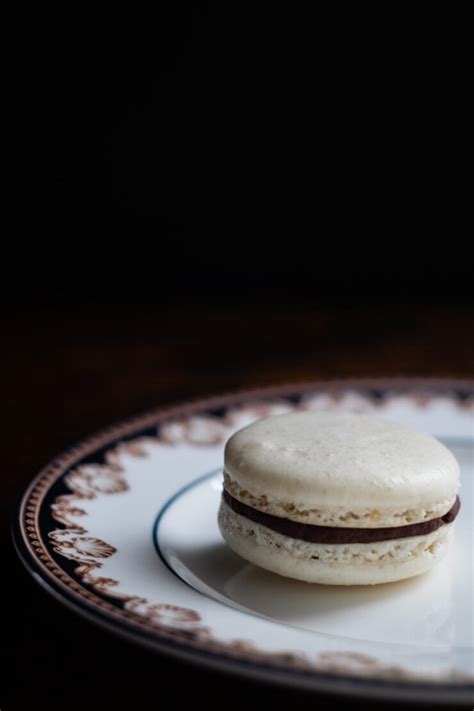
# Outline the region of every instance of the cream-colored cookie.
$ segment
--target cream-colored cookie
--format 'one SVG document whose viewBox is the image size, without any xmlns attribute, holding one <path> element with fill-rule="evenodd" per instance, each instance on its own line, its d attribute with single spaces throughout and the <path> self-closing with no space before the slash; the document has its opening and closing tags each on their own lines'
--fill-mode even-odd
<svg viewBox="0 0 474 711">
<path fill-rule="evenodd" d="M 235 433 L 227 443 L 225 451 L 224 494 L 219 516 L 220 528 L 230 547 L 244 558 L 273 572 L 303 580 L 331 584 L 372 584 L 405 578 L 427 571 L 442 557 L 446 549 L 453 520 L 459 506 L 457 496 L 459 469 L 453 454 L 433 437 L 404 426 L 366 415 L 325 412 L 303 412 L 264 418 Z"/>
</svg>

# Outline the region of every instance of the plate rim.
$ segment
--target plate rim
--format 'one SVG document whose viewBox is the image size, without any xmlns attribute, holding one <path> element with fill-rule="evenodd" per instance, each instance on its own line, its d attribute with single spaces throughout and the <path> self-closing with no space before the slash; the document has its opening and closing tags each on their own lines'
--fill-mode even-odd
<svg viewBox="0 0 474 711">
<path fill-rule="evenodd" d="M 388 678 L 314 669 L 308 670 L 286 667 L 279 663 L 252 659 L 244 652 L 222 655 L 222 651 L 211 651 L 202 641 L 189 639 L 158 628 L 150 629 L 134 613 L 128 613 L 129 620 L 117 614 L 118 607 L 110 604 L 111 612 L 92 601 L 74 594 L 74 590 L 62 585 L 34 554 L 23 529 L 25 506 L 41 482 L 45 492 L 76 462 L 89 455 L 100 452 L 119 440 L 139 435 L 140 431 L 178 417 L 235 405 L 254 400 L 321 392 L 333 394 L 350 390 L 379 392 L 397 396 L 405 394 L 426 394 L 431 396 L 456 395 L 462 407 L 462 392 L 468 401 L 474 394 L 474 379 L 399 377 L 401 378 L 345 378 L 341 379 L 291 382 L 279 385 L 231 391 L 213 396 L 184 401 L 176 405 L 156 408 L 120 421 L 84 438 L 58 455 L 39 471 L 21 496 L 12 521 L 12 531 L 15 547 L 22 562 L 37 582 L 60 602 L 99 625 L 142 644 L 176 656 L 237 673 L 302 687 L 375 698 L 400 698 L 462 703 L 470 700 L 474 688 L 471 682 L 450 681 L 434 683 L 420 679 Z M 92 600 L 99 597 L 91 593 Z"/>
</svg>

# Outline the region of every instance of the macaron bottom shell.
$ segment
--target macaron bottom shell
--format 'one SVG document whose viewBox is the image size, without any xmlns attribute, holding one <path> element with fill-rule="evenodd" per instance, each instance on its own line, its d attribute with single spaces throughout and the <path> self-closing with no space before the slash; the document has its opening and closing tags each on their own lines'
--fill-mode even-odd
<svg viewBox="0 0 474 711">
<path fill-rule="evenodd" d="M 230 548 L 244 559 L 268 571 L 304 582 L 328 585 L 372 585 L 397 581 L 424 573 L 432 569 L 447 553 L 452 535 L 452 524 L 447 524 L 427 535 L 372 543 L 334 544 L 314 544 L 285 536 L 234 512 L 223 500 L 220 506 L 218 520 L 220 531 Z"/>
</svg>

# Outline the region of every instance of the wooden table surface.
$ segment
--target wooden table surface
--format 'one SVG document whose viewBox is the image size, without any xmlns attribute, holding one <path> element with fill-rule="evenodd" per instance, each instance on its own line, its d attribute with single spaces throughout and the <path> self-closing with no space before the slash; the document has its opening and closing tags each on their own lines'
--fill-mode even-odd
<svg viewBox="0 0 474 711">
<path fill-rule="evenodd" d="M 175 705 L 192 697 L 209 703 L 222 700 L 225 690 L 232 690 L 226 705 L 238 709 L 250 699 L 267 705 L 286 696 L 290 703 L 314 703 L 316 699 L 303 693 L 239 680 L 168 659 L 126 643 L 82 620 L 45 594 L 22 568 L 8 538 L 8 523 L 19 495 L 37 470 L 57 453 L 85 435 L 125 417 L 156 406 L 233 389 L 302 380 L 370 376 L 420 376 L 473 377 L 473 309 L 466 306 L 421 306 L 399 305 L 333 308 L 304 303 L 231 306 L 81 305 L 11 307 L 2 311 L 2 418 L 5 456 L 2 475 L 2 513 L 5 604 L 2 652 L 4 677 L 0 701 L 1 710 L 31 708 L 152 708 L 161 704 L 163 686 L 171 682 Z M 317 695 L 318 704 L 328 699 Z M 363 705 L 351 699 L 350 706 Z"/>
</svg>

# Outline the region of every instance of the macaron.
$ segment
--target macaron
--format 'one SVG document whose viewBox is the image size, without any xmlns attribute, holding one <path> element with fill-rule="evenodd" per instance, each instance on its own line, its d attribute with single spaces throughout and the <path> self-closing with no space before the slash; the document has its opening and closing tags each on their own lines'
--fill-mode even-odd
<svg viewBox="0 0 474 711">
<path fill-rule="evenodd" d="M 459 509 L 459 469 L 456 459 L 444 445 L 431 436 L 406 426 L 365 414 L 305 411 L 263 418 L 236 432 L 226 443 L 224 459 L 224 484 L 218 519 L 221 532 L 231 549 L 246 560 L 274 573 L 306 582 L 333 585 L 370 585 L 395 581 L 425 573 L 442 559 L 448 548 L 455 518 Z"/>
</svg>

